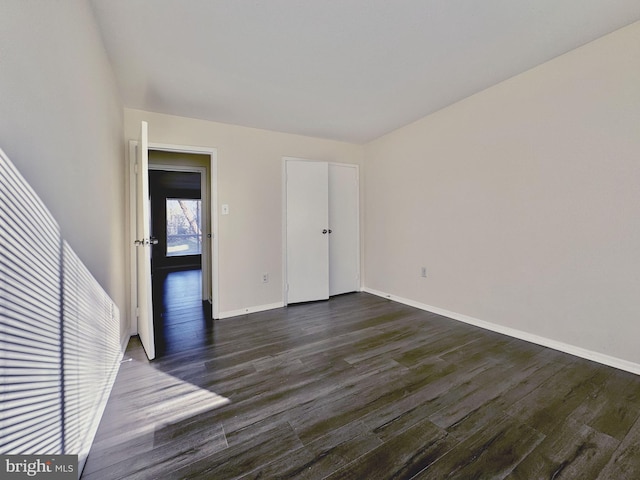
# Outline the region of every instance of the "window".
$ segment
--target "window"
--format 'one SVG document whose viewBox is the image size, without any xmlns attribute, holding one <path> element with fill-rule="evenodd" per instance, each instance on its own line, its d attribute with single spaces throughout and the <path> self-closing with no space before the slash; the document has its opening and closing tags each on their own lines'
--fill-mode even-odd
<svg viewBox="0 0 640 480">
<path fill-rule="evenodd" d="M 166 203 L 166 208 L 167 248 L 166 255 L 170 257 L 175 256 L 194 255 L 201 254 L 202 233 L 201 228 L 201 200 L 167 198 Z"/>
</svg>

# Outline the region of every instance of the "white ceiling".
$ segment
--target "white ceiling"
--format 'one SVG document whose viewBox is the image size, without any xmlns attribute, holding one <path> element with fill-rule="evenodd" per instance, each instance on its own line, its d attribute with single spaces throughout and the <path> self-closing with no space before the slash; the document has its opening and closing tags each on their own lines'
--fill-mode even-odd
<svg viewBox="0 0 640 480">
<path fill-rule="evenodd" d="M 364 143 L 635 21 L 640 20 L 640 0 L 91 0 L 126 107 L 286 132 Z"/>
</svg>

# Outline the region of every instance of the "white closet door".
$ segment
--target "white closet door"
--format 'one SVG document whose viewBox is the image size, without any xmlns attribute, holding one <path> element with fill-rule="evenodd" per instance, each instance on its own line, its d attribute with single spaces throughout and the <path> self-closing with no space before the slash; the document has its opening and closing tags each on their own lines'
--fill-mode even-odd
<svg viewBox="0 0 640 480">
<path fill-rule="evenodd" d="M 151 274 L 150 211 L 149 203 L 148 162 L 148 123 L 143 121 L 141 126 L 137 150 L 137 186 L 136 191 L 137 213 L 136 218 L 137 234 L 136 238 L 137 266 L 137 278 L 138 292 L 137 296 L 138 304 L 138 332 L 147 357 L 151 360 L 155 358 L 155 350 L 152 295 Z"/>
<path fill-rule="evenodd" d="M 329 164 L 329 226 L 330 230 L 329 251 L 329 288 L 330 296 L 359 290 L 359 217 L 358 210 L 359 204 L 358 171 L 356 166 Z"/>
<path fill-rule="evenodd" d="M 329 275 L 328 164 L 324 162 L 315 162 L 296 160 L 286 160 L 286 210 L 287 292 L 287 303 L 292 303 L 328 299 L 329 295 Z"/>
</svg>

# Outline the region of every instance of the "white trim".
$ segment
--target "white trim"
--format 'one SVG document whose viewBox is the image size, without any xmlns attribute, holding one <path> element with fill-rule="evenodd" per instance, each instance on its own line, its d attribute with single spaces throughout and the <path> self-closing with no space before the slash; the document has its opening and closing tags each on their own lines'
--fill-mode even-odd
<svg viewBox="0 0 640 480">
<path fill-rule="evenodd" d="M 157 143 L 153 143 L 149 142 L 149 150 L 157 150 L 180 153 L 208 154 L 210 155 L 213 154 L 217 157 L 217 149 L 214 147 L 190 146 L 186 145 L 169 144 Z"/>
<path fill-rule="evenodd" d="M 286 206 L 287 196 L 286 192 L 287 190 L 287 168 L 286 170 L 287 160 L 292 157 L 282 157 L 281 168 L 282 181 L 281 190 L 281 201 L 282 215 L 281 219 L 282 241 L 282 252 L 281 256 L 282 260 L 282 302 L 285 307 L 288 303 L 287 301 L 288 297 L 287 260 L 287 210 Z"/>
<path fill-rule="evenodd" d="M 209 147 L 154 143 L 149 142 L 149 150 L 156 150 L 183 153 L 208 154 L 210 158 L 210 189 L 212 193 L 210 196 L 211 208 L 211 227 L 212 241 L 211 276 L 212 286 L 211 290 L 212 302 L 212 319 L 219 319 L 219 251 L 218 202 L 218 167 L 217 148 L 213 147 Z"/>
<path fill-rule="evenodd" d="M 224 312 L 220 313 L 218 319 L 224 319 L 234 317 L 271 310 L 285 307 L 284 302 L 277 302 L 275 303 L 262 305 L 244 308 L 236 310 Z"/>
<path fill-rule="evenodd" d="M 218 190 L 217 149 L 213 147 L 206 147 L 155 143 L 148 143 L 149 150 L 174 152 L 179 153 L 192 153 L 209 155 L 210 159 L 209 169 L 210 175 L 210 181 L 211 223 L 212 242 L 211 249 L 211 273 L 212 319 L 219 319 L 219 249 L 218 240 L 219 236 L 218 221 Z M 129 227 L 130 249 L 130 296 L 131 300 L 130 309 L 130 335 L 137 335 L 137 294 L 135 270 L 133 260 L 135 256 L 135 248 L 133 243 L 136 234 L 135 223 L 136 214 L 135 209 L 135 149 L 137 145 L 137 140 L 129 140 Z M 189 167 L 179 167 L 184 169 Z"/>
<path fill-rule="evenodd" d="M 138 331 L 137 325 L 138 321 L 137 316 L 138 305 L 137 296 L 136 253 L 134 244 L 136 233 L 136 171 L 136 150 L 138 142 L 135 140 L 129 140 L 129 179 L 129 195 L 128 199 L 129 205 L 129 261 L 130 283 L 130 309 L 129 314 L 130 318 L 129 327 L 131 336 L 136 335 Z"/>
<path fill-rule="evenodd" d="M 512 328 L 489 322 L 415 301 L 369 288 L 364 287 L 362 291 L 400 303 L 443 316 L 488 330 L 553 349 L 635 374 L 640 375 L 640 364 L 629 361 L 562 342 Z"/>
</svg>

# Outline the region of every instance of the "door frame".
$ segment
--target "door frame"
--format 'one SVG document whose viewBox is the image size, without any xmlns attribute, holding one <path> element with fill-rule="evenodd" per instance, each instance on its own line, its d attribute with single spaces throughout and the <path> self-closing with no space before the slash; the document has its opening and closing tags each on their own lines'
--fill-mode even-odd
<svg viewBox="0 0 640 480">
<path fill-rule="evenodd" d="M 211 217 L 210 270 L 210 292 L 212 308 L 212 319 L 219 319 L 219 254 L 218 199 L 217 148 L 208 147 L 155 143 L 149 142 L 149 150 L 163 151 L 181 153 L 203 154 L 209 156 L 210 189 L 208 193 Z M 137 140 L 129 140 L 129 168 L 129 240 L 130 300 L 130 334 L 135 336 L 138 332 L 137 323 L 137 304 L 136 267 L 135 263 L 136 253 L 134 243 L 136 236 L 136 220 L 135 201 L 136 195 L 135 172 Z M 179 167 L 182 169 L 190 167 Z"/>
<path fill-rule="evenodd" d="M 329 165 L 333 165 L 351 167 L 355 168 L 357 181 L 357 234 L 358 238 L 357 245 L 357 264 L 359 289 L 362 290 L 362 263 L 361 259 L 362 247 L 361 227 L 360 168 L 358 164 L 307 159 L 298 157 L 288 156 L 282 156 L 281 169 L 282 187 L 281 194 L 282 216 L 282 276 L 283 280 L 282 287 L 283 306 L 287 306 L 288 291 L 287 248 L 287 161 L 321 162 Z"/>
</svg>

